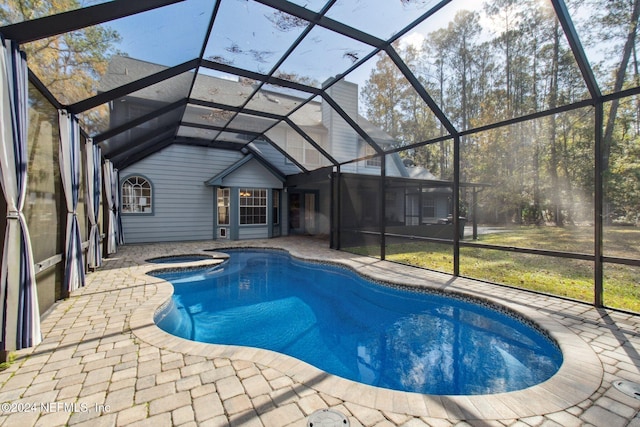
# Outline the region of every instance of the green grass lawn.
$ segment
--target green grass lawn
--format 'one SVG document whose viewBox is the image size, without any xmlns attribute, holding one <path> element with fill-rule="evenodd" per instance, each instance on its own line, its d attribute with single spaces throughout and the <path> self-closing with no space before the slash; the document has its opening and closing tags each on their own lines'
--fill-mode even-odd
<svg viewBox="0 0 640 427">
<path fill-rule="evenodd" d="M 590 302 L 594 301 L 593 262 L 546 256 L 525 254 L 469 247 L 460 247 L 460 275 Z M 519 227 L 507 231 L 480 235 L 478 243 L 590 254 L 594 252 L 592 227 Z M 386 260 L 414 265 L 449 273 L 453 272 L 452 246 L 428 242 L 413 242 L 391 243 L 386 246 Z M 604 264 L 604 303 L 611 307 L 640 312 L 640 268 L 621 265 Z M 630 227 L 606 227 L 604 233 L 604 255 L 640 259 L 640 228 Z M 362 247 L 348 249 L 359 254 L 376 255 L 375 249 Z"/>
</svg>

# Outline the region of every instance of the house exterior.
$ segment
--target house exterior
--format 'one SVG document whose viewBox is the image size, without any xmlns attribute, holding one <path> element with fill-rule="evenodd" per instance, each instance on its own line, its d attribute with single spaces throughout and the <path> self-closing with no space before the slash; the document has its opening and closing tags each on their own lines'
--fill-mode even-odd
<svg viewBox="0 0 640 427">
<path fill-rule="evenodd" d="M 170 136 L 174 142 L 135 161 L 118 158 L 118 146 L 134 140 L 144 129 L 133 128 L 101 144 L 115 152 L 114 160 L 124 162 L 126 166 L 119 170 L 123 229 L 128 243 L 223 239 L 233 240 L 277 237 L 292 234 L 329 235 L 338 222 L 344 229 L 378 230 L 381 218 L 379 205 L 384 202 L 386 226 L 416 235 L 429 234 L 424 225 L 435 224 L 451 212 L 450 184 L 437 180 L 426 170 L 405 165 L 398 154 L 386 155 L 385 167 L 387 181 L 397 182 L 398 188 L 382 192 L 378 186 L 382 163 L 379 157 L 368 157 L 376 152 L 325 99 L 306 100 L 288 90 L 263 88 L 247 107 L 258 112 L 276 107 L 293 111 L 289 121 L 276 120 L 268 115 L 235 114 L 232 107 L 255 90 L 252 82 L 199 75 L 193 88 L 193 97 L 214 100 L 209 104 L 189 102 L 185 107 L 181 127 Z M 358 113 L 358 86 L 343 79 L 327 89 L 327 93 L 382 150 L 397 142 Z M 154 98 L 154 88 L 148 88 L 110 104 L 111 120 L 126 122 L 163 107 Z M 121 85 L 124 78 L 133 81 L 143 75 L 162 70 L 160 66 L 117 55 L 111 62 L 102 90 Z M 340 165 L 341 181 L 355 183 L 340 190 L 335 184 L 336 164 L 352 158 L 365 159 Z M 180 75 L 162 91 L 180 91 L 193 75 Z M 343 213 L 332 212 L 331 199 L 337 190 L 341 195 Z M 211 130 L 220 131 L 216 142 L 209 141 Z M 162 146 L 164 137 L 161 132 L 153 144 Z M 363 212 L 358 218 L 352 212 Z"/>
</svg>

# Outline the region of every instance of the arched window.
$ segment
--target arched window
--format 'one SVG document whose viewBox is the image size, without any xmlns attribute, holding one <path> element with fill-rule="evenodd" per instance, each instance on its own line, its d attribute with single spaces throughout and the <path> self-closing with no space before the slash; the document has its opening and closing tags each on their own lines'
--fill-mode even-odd
<svg viewBox="0 0 640 427">
<path fill-rule="evenodd" d="M 152 185 L 147 179 L 141 176 L 131 176 L 123 181 L 121 189 L 121 212 L 127 214 L 148 214 L 152 213 Z"/>
</svg>

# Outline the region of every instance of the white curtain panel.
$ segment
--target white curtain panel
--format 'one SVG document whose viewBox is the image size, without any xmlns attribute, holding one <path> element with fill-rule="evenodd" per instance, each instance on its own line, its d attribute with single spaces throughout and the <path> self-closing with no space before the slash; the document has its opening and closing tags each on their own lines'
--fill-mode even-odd
<svg viewBox="0 0 640 427">
<path fill-rule="evenodd" d="M 60 137 L 59 154 L 60 169 L 67 210 L 67 216 L 64 283 L 69 292 L 85 285 L 84 259 L 83 255 L 81 234 L 76 210 L 79 196 L 80 172 L 80 134 L 78 121 L 73 115 L 63 110 L 59 110 Z"/>
<path fill-rule="evenodd" d="M 28 76 L 25 53 L 20 52 L 17 43 L 0 39 L 0 178 L 4 195 L 7 205 L 7 218 L 0 279 L 0 319 L 2 323 L 1 350 L 10 351 L 34 346 L 41 342 L 40 320 L 33 255 L 28 228 L 23 211 L 27 186 Z"/>
<path fill-rule="evenodd" d="M 86 158 L 87 180 L 86 191 L 87 189 L 87 212 L 90 225 L 89 244 L 87 258 L 87 263 L 90 268 L 97 268 L 102 266 L 102 260 L 100 244 L 100 232 L 98 224 L 98 219 L 101 197 L 102 176 L 101 159 L 101 148 L 93 144 L 93 140 L 89 138 L 86 143 Z"/>
<path fill-rule="evenodd" d="M 107 201 L 109 213 L 109 218 L 107 230 L 107 253 L 110 254 L 116 253 L 117 249 L 116 229 L 117 223 L 117 219 L 115 209 L 115 205 L 114 194 L 117 194 L 117 187 L 114 186 L 114 171 L 113 164 L 108 160 L 106 160 L 103 166 L 104 172 L 104 176 L 105 196 Z"/>
</svg>

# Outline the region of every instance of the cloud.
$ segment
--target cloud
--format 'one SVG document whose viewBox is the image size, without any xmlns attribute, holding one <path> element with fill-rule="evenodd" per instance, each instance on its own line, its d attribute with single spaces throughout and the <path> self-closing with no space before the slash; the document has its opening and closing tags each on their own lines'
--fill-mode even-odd
<svg viewBox="0 0 640 427">
<path fill-rule="evenodd" d="M 405 49 L 410 46 L 417 48 L 421 48 L 423 43 L 426 37 L 421 33 L 415 31 L 405 36 L 400 39 L 400 45 L 401 49 Z"/>
</svg>

